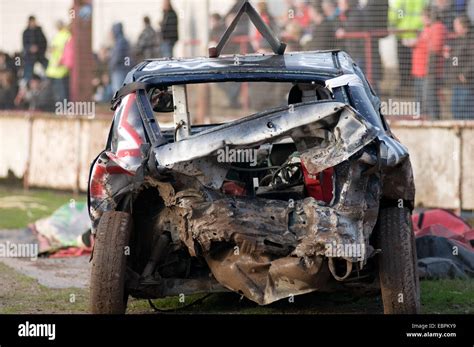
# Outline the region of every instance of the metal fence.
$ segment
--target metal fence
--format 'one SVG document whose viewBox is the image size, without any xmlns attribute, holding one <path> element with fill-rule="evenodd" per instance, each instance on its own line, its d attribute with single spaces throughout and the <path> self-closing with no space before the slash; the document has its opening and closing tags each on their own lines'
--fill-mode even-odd
<svg viewBox="0 0 474 347">
<path fill-rule="evenodd" d="M 287 51 L 338 49 L 346 50 L 362 69 L 382 100 L 382 111 L 387 116 L 408 119 L 444 120 L 451 119 L 474 120 L 474 38 L 471 22 L 474 10 L 474 0 L 321 0 L 303 1 L 270 0 L 252 2 L 267 23 L 288 45 Z M 192 56 L 203 52 L 202 47 L 218 39 L 235 14 L 237 5 L 220 8 L 217 0 L 197 1 L 203 6 L 211 4 L 211 10 L 204 11 L 209 18 L 193 19 L 188 5 L 192 0 L 172 1 L 180 27 L 175 29 L 172 20 L 157 22 L 154 16 L 148 26 L 145 18 L 139 18 L 135 26 L 141 26 L 140 36 L 127 38 L 127 27 L 120 34 L 120 28 L 114 28 L 116 37 L 99 44 L 92 44 L 92 26 L 111 21 L 102 5 L 103 1 L 71 0 L 70 23 L 65 23 L 48 41 L 47 47 L 42 47 L 34 30 L 26 34 L 15 33 L 24 45 L 21 52 L 7 52 L 0 46 L 0 109 L 8 109 L 57 112 L 58 100 L 95 102 L 95 109 L 106 112 L 108 102 L 125 74 L 136 63 L 147 58 L 168 56 Z M 237 32 L 223 53 L 242 54 L 269 51 L 265 43 L 247 20 L 237 28 Z M 213 121 L 213 115 L 208 106 L 217 105 L 220 114 L 231 113 L 232 103 L 227 103 L 218 87 L 212 87 L 204 99 L 199 95 L 191 98 L 202 112 L 195 115 L 203 122 Z M 234 93 L 244 111 L 252 112 L 251 93 L 248 84 L 240 85 L 240 93 Z M 62 73 L 56 69 L 47 69 L 56 63 L 65 66 Z M 197 34 L 203 27 L 209 29 L 207 35 Z M 70 36 L 72 49 L 67 47 Z M 27 53 L 33 44 L 36 48 Z M 65 94 L 60 88 L 69 90 Z M 61 42 L 61 30 L 64 35 Z"/>
</svg>

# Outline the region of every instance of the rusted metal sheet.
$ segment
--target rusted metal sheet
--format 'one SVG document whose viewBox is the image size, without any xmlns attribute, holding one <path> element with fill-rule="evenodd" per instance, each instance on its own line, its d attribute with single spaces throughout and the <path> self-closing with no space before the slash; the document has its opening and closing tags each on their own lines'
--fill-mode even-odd
<svg viewBox="0 0 474 347">
<path fill-rule="evenodd" d="M 177 229 L 181 241 L 186 245 L 191 256 L 198 256 L 196 249 L 201 251 L 216 279 L 224 286 L 247 297 L 260 304 L 267 304 L 286 297 L 305 293 L 324 288 L 330 275 L 325 259 L 328 244 L 338 244 L 363 245 L 363 251 L 358 258 L 350 257 L 346 261 L 364 263 L 373 253 L 368 241 L 377 219 L 380 190 L 376 177 L 362 174 L 362 166 L 355 159 L 349 167 L 338 167 L 339 188 L 342 194 L 331 207 L 323 206 L 312 198 L 291 202 L 254 198 L 230 198 L 213 191 L 189 189 L 177 192 L 171 184 L 159 182 L 155 184 L 167 207 L 157 218 L 157 230 L 168 230 L 171 224 Z"/>
</svg>

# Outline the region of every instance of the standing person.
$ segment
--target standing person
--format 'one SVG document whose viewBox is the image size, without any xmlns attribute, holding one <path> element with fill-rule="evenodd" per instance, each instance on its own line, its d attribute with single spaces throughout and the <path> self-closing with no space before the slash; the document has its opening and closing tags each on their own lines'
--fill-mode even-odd
<svg viewBox="0 0 474 347">
<path fill-rule="evenodd" d="M 295 0 L 285 0 L 285 12 L 283 12 L 281 16 L 278 16 L 278 21 L 282 29 L 285 28 L 288 23 L 295 19 L 297 8 Z"/>
<path fill-rule="evenodd" d="M 302 50 L 302 47 L 300 43 L 300 40 L 303 35 L 303 31 L 301 27 L 298 22 L 292 21 L 287 24 L 283 31 L 280 35 L 287 45 L 286 52 L 297 52 Z"/>
<path fill-rule="evenodd" d="M 47 46 L 47 41 L 44 35 L 41 27 L 37 25 L 36 18 L 33 16 L 29 16 L 27 28 L 24 30 L 22 38 L 23 42 L 24 66 L 24 72 L 23 77 L 26 83 L 30 80 L 33 75 L 34 65 L 38 62 L 46 69 L 48 64 L 48 60 L 46 59 L 45 54 Z"/>
<path fill-rule="evenodd" d="M 112 33 L 114 44 L 111 50 L 110 55 L 109 66 L 111 83 L 112 87 L 114 93 L 120 89 L 127 74 L 130 69 L 131 64 L 130 59 L 130 46 L 128 41 L 124 36 L 122 23 L 115 23 L 112 27 Z"/>
<path fill-rule="evenodd" d="M 14 109 L 14 102 L 16 93 L 15 92 L 16 87 L 13 82 L 14 80 L 11 74 L 0 73 L 0 110 L 7 109 Z"/>
<path fill-rule="evenodd" d="M 447 81 L 452 89 L 452 97 L 451 108 L 454 119 L 474 119 L 473 113 L 474 107 L 474 35 L 469 18 L 465 15 L 461 15 L 454 20 L 454 31 L 456 36 L 449 44 L 446 48 L 444 56 L 448 60 L 447 69 Z"/>
<path fill-rule="evenodd" d="M 335 3 L 335 0 L 322 0 L 321 4 L 321 8 L 327 20 L 334 23 L 337 19 L 339 14 L 339 11 Z"/>
<path fill-rule="evenodd" d="M 323 8 L 313 4 L 313 8 L 311 14 L 312 21 L 310 25 L 311 38 L 304 46 L 305 50 L 331 50 L 335 48 L 335 22 L 327 13 L 329 12 L 324 12 Z M 331 10 L 332 3 L 330 3 L 326 0 L 325 2 L 327 10 Z M 333 5 L 332 10 L 333 12 L 335 10 Z"/>
<path fill-rule="evenodd" d="M 109 50 L 104 46 L 99 49 L 98 54 L 94 54 L 95 65 L 94 73 L 94 77 L 92 81 L 92 85 L 94 89 L 94 100 L 97 102 L 110 102 L 113 96 L 113 92 L 110 80 L 109 69 L 108 65 L 109 61 Z"/>
<path fill-rule="evenodd" d="M 246 44 L 242 44 L 231 39 L 226 45 L 225 49 L 226 53 L 231 54 L 239 54 L 247 53 L 251 52 L 253 48 L 251 40 Z M 235 28 L 233 35 L 234 38 L 240 36 L 246 36 L 250 37 L 250 18 L 244 14 L 240 19 Z M 234 4 L 229 11 L 225 14 L 224 19 L 225 27 L 228 28 L 231 24 L 236 16 L 242 4 L 241 0 L 235 0 Z"/>
<path fill-rule="evenodd" d="M 277 29 L 276 23 L 272 15 L 270 13 L 266 1 L 261 1 L 257 3 L 257 11 L 265 24 L 267 24 L 271 30 Z M 261 50 L 269 50 L 270 46 L 263 37 L 257 29 L 254 34 L 252 40 L 252 45 L 255 51 L 257 52 Z"/>
<path fill-rule="evenodd" d="M 145 59 L 156 58 L 158 55 L 157 49 L 158 47 L 158 37 L 156 32 L 153 28 L 149 17 L 145 16 L 143 19 L 144 29 L 140 34 L 137 43 L 136 47 L 137 55 L 137 60 L 141 61 Z"/>
<path fill-rule="evenodd" d="M 15 64 L 15 58 L 9 55 L 5 52 L 0 51 L 0 75 L 3 74 L 9 74 L 12 79 L 15 91 L 15 94 L 18 90 L 18 70 L 16 65 Z"/>
<path fill-rule="evenodd" d="M 14 63 L 9 55 L 5 53 L 0 51 L 0 109 L 10 109 L 14 107 L 14 101 L 17 90 L 16 82 L 16 71 Z"/>
<path fill-rule="evenodd" d="M 412 30 L 416 32 L 397 33 L 397 51 L 399 68 L 400 84 L 400 90 L 409 91 L 413 84 L 411 73 L 412 69 L 412 52 L 413 42 L 416 41 L 417 33 L 415 33 L 423 28 L 422 13 L 423 10 L 427 4 L 427 0 L 396 0 L 391 3 L 389 10 L 389 26 L 394 29 L 399 30 Z"/>
<path fill-rule="evenodd" d="M 422 13 L 424 28 L 417 40 L 414 46 L 412 60 L 412 73 L 415 79 L 415 90 L 418 101 L 421 102 L 422 113 L 433 119 L 440 119 L 440 110 L 437 92 L 441 84 L 443 69 L 443 49 L 447 31 L 440 19 L 437 12 L 427 8 Z"/>
<path fill-rule="evenodd" d="M 209 35 L 210 41 L 213 45 L 217 45 L 220 39 L 226 30 L 226 28 L 224 20 L 221 15 L 217 13 L 213 13 L 211 16 L 210 21 L 210 33 Z"/>
<path fill-rule="evenodd" d="M 468 2 L 466 6 L 466 13 L 469 18 L 472 24 L 473 22 L 474 24 L 474 0 L 468 0 Z"/>
<path fill-rule="evenodd" d="M 336 31 L 336 38 L 342 39 L 347 32 L 359 32 L 364 30 L 364 14 L 358 7 L 358 0 L 338 0 L 339 16 L 337 25 L 339 27 Z M 344 39 L 342 45 L 344 49 L 349 53 L 362 70 L 365 70 L 364 47 L 364 39 Z"/>
<path fill-rule="evenodd" d="M 18 107 L 29 109 L 27 110 L 35 111 L 54 112 L 55 108 L 54 100 L 54 96 L 51 88 L 51 84 L 50 80 L 46 79 L 41 79 L 38 75 L 33 75 L 28 84 L 26 89 L 20 94 L 19 93 L 15 101 Z"/>
<path fill-rule="evenodd" d="M 51 51 L 50 58 L 46 72 L 46 77 L 50 78 L 55 102 L 62 102 L 68 99 L 69 95 L 69 69 L 67 66 L 63 65 L 61 61 L 65 52 L 65 48 L 71 37 L 71 33 L 65 24 L 61 21 L 57 21 L 56 26 L 58 31 L 51 42 Z"/>
<path fill-rule="evenodd" d="M 466 10 L 467 2 L 469 0 L 454 0 L 453 6 L 457 16 L 464 14 L 465 14 Z"/>
<path fill-rule="evenodd" d="M 453 26 L 454 20 L 456 16 L 456 9 L 453 0 L 433 0 L 433 10 L 437 12 L 439 17 L 441 21 L 445 26 L 450 33 L 454 30 Z"/>
<path fill-rule="evenodd" d="M 295 18 L 300 27 L 305 30 L 308 29 L 311 22 L 311 12 L 312 10 L 308 0 L 301 0 L 297 3 L 296 7 Z"/>
<path fill-rule="evenodd" d="M 176 13 L 171 4 L 171 0 L 163 0 L 163 17 L 161 23 L 161 33 L 162 37 L 161 46 L 161 53 L 162 57 L 168 58 L 173 56 L 173 50 L 175 45 L 179 38 L 178 31 L 178 17 Z"/>
<path fill-rule="evenodd" d="M 389 0 L 368 0 L 365 6 L 361 10 L 364 14 L 365 31 L 371 31 L 376 30 L 385 31 L 388 27 L 388 20 Z M 383 68 L 381 54 L 380 56 L 379 43 L 381 37 L 375 37 L 371 36 L 371 56 L 372 68 L 371 85 L 379 92 L 379 85 L 383 78 Z M 367 58 L 364 53 L 365 60 Z"/>
</svg>

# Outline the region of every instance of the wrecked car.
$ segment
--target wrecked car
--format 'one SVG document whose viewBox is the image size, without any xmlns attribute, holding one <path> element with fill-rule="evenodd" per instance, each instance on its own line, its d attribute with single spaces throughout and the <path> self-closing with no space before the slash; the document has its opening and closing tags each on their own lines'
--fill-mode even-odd
<svg viewBox="0 0 474 347">
<path fill-rule="evenodd" d="M 232 31 L 232 25 L 207 58 L 149 60 L 135 66 L 112 101 L 115 112 L 106 148 L 92 164 L 89 185 L 89 206 L 95 240 L 92 260 L 91 309 L 92 313 L 125 313 L 128 296 L 147 299 L 198 293 L 236 292 L 262 306 L 299 294 L 380 283 L 385 313 L 416 313 L 419 309 L 419 290 L 411 216 L 415 192 L 408 151 L 394 136 L 380 111 L 380 102 L 361 70 L 344 51 L 327 51 L 284 53 L 284 45 L 269 30 L 247 2 L 236 18 L 246 11 L 275 53 L 221 57 L 220 52 Z M 188 88 L 193 85 L 229 83 L 285 83 L 289 87 L 283 104 L 223 124 L 193 125 L 189 113 Z M 162 127 L 156 112 L 173 112 L 173 127 Z"/>
</svg>

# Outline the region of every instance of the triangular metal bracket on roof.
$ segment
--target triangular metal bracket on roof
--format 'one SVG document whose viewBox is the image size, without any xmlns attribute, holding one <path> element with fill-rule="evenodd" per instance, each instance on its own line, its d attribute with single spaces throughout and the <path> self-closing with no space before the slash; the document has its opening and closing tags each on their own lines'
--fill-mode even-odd
<svg viewBox="0 0 474 347">
<path fill-rule="evenodd" d="M 243 0 L 240 9 L 230 25 L 226 30 L 216 47 L 209 48 L 209 57 L 214 58 L 219 57 L 222 51 L 236 27 L 241 17 L 246 12 L 251 21 L 259 32 L 267 41 L 275 54 L 283 55 L 286 48 L 286 44 L 280 41 L 275 34 L 263 20 L 259 14 L 251 4 L 247 0 Z"/>
</svg>

